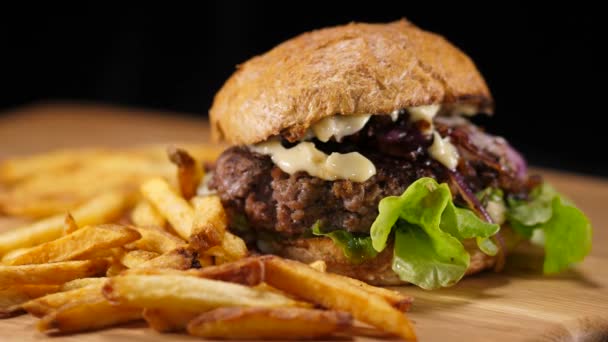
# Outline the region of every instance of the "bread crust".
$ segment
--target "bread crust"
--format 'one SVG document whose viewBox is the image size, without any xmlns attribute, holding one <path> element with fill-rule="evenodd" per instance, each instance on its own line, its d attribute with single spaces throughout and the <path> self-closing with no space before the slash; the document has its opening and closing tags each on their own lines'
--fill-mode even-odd
<svg viewBox="0 0 608 342">
<path fill-rule="evenodd" d="M 402 285 L 408 283 L 399 279 L 392 269 L 393 246 L 389 245 L 379 254 L 374 258 L 360 264 L 352 264 L 344 255 L 342 251 L 331 239 L 324 237 L 316 237 L 282 241 L 281 246 L 275 246 L 275 254 L 306 263 L 310 263 L 319 260 L 325 261 L 327 265 L 327 271 L 344 275 L 361 280 L 373 285 L 386 286 Z M 478 249 L 474 240 L 465 240 L 464 245 L 470 256 L 470 264 L 465 275 L 475 274 L 495 266 L 497 258 L 485 254 Z"/>
<path fill-rule="evenodd" d="M 292 141 L 301 138 L 311 124 L 325 117 L 334 115 L 387 114 L 399 109 L 420 105 L 458 103 L 476 106 L 481 112 L 491 112 L 492 99 L 486 83 L 469 57 L 441 36 L 420 29 L 403 19 L 389 24 L 354 23 L 304 33 L 277 46 L 263 55 L 257 56 L 240 65 L 216 95 L 210 113 L 213 138 L 235 144 L 253 144 L 280 134 Z"/>
</svg>

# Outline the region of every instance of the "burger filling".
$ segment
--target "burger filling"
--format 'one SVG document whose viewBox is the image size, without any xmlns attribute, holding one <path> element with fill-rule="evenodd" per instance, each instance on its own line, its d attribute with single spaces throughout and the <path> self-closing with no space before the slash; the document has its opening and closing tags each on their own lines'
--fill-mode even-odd
<svg viewBox="0 0 608 342">
<path fill-rule="evenodd" d="M 351 256 L 354 262 L 360 262 L 385 248 L 387 240 L 394 240 L 395 252 L 392 269 L 403 279 L 425 288 L 449 286 L 461 278 L 468 267 L 468 255 L 460 241 L 475 238 L 481 250 L 492 255 L 501 253 L 500 225 L 507 219 L 520 234 L 529 234 L 551 221 L 552 213 L 540 219 L 530 219 L 531 213 L 525 210 L 538 200 L 551 209 L 558 194 L 541 185 L 540 179 L 527 176 L 525 160 L 503 139 L 486 133 L 462 117 L 435 114 L 441 111 L 438 106 L 426 106 L 393 112 L 389 115 L 336 116 L 324 119 L 312 126 L 301 141 L 291 142 L 278 137 L 254 146 L 229 148 L 217 161 L 210 187 L 217 192 L 228 211 L 234 228 L 247 227 L 257 240 L 270 236 L 281 239 L 326 235 L 345 248 L 345 255 Z M 576 223 L 583 236 L 591 236 L 588 221 Z M 354 246 L 365 253 L 358 255 L 347 249 Z M 582 240 L 579 254 L 588 252 Z"/>
</svg>

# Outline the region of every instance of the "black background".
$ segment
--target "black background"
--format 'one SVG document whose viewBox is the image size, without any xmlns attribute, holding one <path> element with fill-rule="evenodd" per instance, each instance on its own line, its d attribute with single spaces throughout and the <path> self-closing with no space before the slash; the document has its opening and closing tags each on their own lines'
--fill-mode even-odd
<svg viewBox="0 0 608 342">
<path fill-rule="evenodd" d="M 600 31 L 602 10 L 580 2 L 532 7 L 525 3 L 450 3 L 397 1 L 335 2 L 323 1 L 239 2 L 235 1 L 201 2 L 190 8 L 164 5 L 133 8 L 111 7 L 100 3 L 83 8 L 42 8 L 33 3 L 22 9 L 2 10 L 0 22 L 0 109 L 5 110 L 21 104 L 44 100 L 72 100 L 101 102 L 182 112 L 186 115 L 206 115 L 214 94 L 238 64 L 303 31 L 355 21 L 384 22 L 406 17 L 423 28 L 441 33 L 472 57 L 485 77 L 495 97 L 497 110 L 495 117 L 475 119 L 490 131 L 504 136 L 526 155 L 532 164 L 608 176 L 608 160 L 605 128 L 604 87 L 600 74 L 599 51 L 607 41 Z"/>
</svg>

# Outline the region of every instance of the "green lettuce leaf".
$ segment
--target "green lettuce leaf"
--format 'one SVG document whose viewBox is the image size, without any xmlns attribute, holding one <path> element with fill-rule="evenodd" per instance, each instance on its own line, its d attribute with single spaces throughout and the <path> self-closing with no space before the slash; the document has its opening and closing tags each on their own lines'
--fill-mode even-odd
<svg viewBox="0 0 608 342">
<path fill-rule="evenodd" d="M 545 256 L 543 270 L 547 274 L 560 272 L 577 262 L 581 262 L 591 249 L 592 228 L 588 219 L 579 209 L 566 200 L 549 185 L 545 183 L 531 191 L 530 200 L 526 201 L 509 200 L 509 210 L 508 215 L 509 223 L 517 233 L 528 239 L 533 239 L 533 236 L 544 237 L 539 241 L 544 241 Z"/>
<path fill-rule="evenodd" d="M 359 236 L 353 236 L 350 232 L 343 230 L 337 230 L 326 233 L 321 232 L 320 223 L 316 222 L 312 228 L 312 233 L 316 236 L 323 236 L 331 238 L 334 243 L 341 248 L 344 254 L 349 260 L 351 263 L 358 264 L 375 257 L 378 253 L 372 246 L 372 240 L 370 236 L 361 237 Z"/>
<path fill-rule="evenodd" d="M 400 221 L 395 232 L 395 247 L 392 268 L 401 278 L 424 289 L 434 289 L 453 285 L 461 279 L 469 265 L 470 257 L 458 239 L 438 229 L 431 229 L 427 230 L 415 225 Z"/>
<path fill-rule="evenodd" d="M 476 238 L 483 252 L 496 253 L 497 248 L 489 238 L 499 230 L 499 226 L 482 221 L 469 210 L 456 207 L 452 201 L 452 196 L 447 184 L 438 184 L 433 178 L 421 178 L 409 186 L 400 197 L 393 196 L 382 199 L 379 205 L 379 214 L 371 228 L 371 239 L 375 251 L 383 251 L 391 233 L 396 226 L 393 265 L 393 269 L 401 279 L 427 289 L 432 289 L 451 285 L 461 279 L 469 264 L 469 256 L 461 242 L 463 239 Z"/>
<path fill-rule="evenodd" d="M 515 221 L 526 227 L 531 227 L 549 221 L 552 215 L 552 201 L 554 197 L 558 195 L 554 188 L 545 183 L 537 187 L 531 192 L 529 201 L 517 200 L 509 199 L 509 208 L 508 217 L 510 221 Z"/>
</svg>

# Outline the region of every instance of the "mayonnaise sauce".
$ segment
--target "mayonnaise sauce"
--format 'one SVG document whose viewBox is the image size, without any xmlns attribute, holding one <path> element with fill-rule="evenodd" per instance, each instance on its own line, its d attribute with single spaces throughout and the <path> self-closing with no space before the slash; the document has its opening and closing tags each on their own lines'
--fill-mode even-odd
<svg viewBox="0 0 608 342">
<path fill-rule="evenodd" d="M 269 155 L 274 163 L 283 171 L 289 174 L 293 174 L 299 171 L 303 171 L 312 176 L 331 181 L 341 179 L 350 180 L 356 182 L 364 182 L 377 173 L 373 163 L 358 152 L 354 152 L 343 154 L 334 152 L 328 155 L 317 149 L 312 142 L 301 142 L 291 148 L 284 148 L 277 139 L 252 146 L 251 149 L 258 153 Z"/>
</svg>

